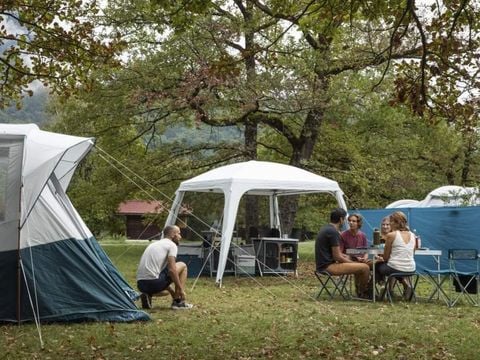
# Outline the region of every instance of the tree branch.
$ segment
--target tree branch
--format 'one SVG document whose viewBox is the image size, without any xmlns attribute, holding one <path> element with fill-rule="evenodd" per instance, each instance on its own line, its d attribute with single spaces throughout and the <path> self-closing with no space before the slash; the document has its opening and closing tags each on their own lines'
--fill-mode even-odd
<svg viewBox="0 0 480 360">
<path fill-rule="evenodd" d="M 459 7 L 453 16 L 453 21 L 447 36 L 447 38 L 450 38 L 452 35 L 457 23 L 458 19 L 468 3 L 469 3 L 469 0 L 463 0 L 460 5 Z"/>
<path fill-rule="evenodd" d="M 390 37 L 389 47 L 380 54 L 378 55 L 382 55 L 386 52 L 384 51 L 388 52 L 388 54 L 387 59 L 386 57 L 387 64 L 385 68 L 379 81 L 372 87 L 372 91 L 376 89 L 383 81 L 388 71 L 391 61 L 394 45 L 394 39 L 398 29 L 403 21 L 403 20 L 408 12 L 408 6 L 407 6 L 402 14 L 402 15 L 397 23 L 394 27 L 392 33 Z"/>
</svg>

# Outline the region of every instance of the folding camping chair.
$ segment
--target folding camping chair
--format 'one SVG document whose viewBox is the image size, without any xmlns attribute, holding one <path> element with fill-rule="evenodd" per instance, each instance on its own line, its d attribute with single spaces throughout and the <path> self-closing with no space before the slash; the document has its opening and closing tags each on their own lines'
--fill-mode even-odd
<svg viewBox="0 0 480 360">
<path fill-rule="evenodd" d="M 480 273 L 480 269 L 478 253 L 477 249 L 448 249 L 449 268 L 441 270 L 433 270 L 427 269 L 426 272 L 434 287 L 433 291 L 429 298 L 430 301 L 437 293 L 446 302 L 447 306 L 452 307 L 456 304 L 461 297 L 465 297 L 470 303 L 477 306 L 479 305 L 478 288 Z M 445 291 L 444 284 L 449 281 L 451 289 L 455 285 L 457 294 L 455 296 L 453 291 Z M 469 265 L 472 270 L 458 270 L 459 265 L 463 269 Z M 475 267 L 471 266 L 474 261 Z"/>
<path fill-rule="evenodd" d="M 454 306 L 459 299 L 463 296 L 473 305 L 479 305 L 478 290 L 478 286 L 480 273 L 478 253 L 477 249 L 450 249 L 448 253 L 451 271 L 452 269 L 451 275 L 452 279 L 458 293 L 451 302 L 450 306 Z M 474 267 L 469 270 L 460 270 L 456 267 L 462 264 L 467 265 L 474 265 Z"/>
<path fill-rule="evenodd" d="M 342 296 L 343 300 L 349 300 L 350 296 L 347 286 L 349 275 L 333 275 L 326 270 L 321 271 L 315 271 L 315 275 L 320 283 L 320 287 L 315 299 L 318 299 L 324 291 L 326 292 L 330 299 L 333 299 L 337 293 Z"/>
<path fill-rule="evenodd" d="M 396 289 L 400 289 L 402 296 L 403 300 L 408 301 L 412 301 L 416 302 L 416 289 L 419 278 L 419 274 L 416 272 L 396 272 L 398 273 L 393 273 L 387 276 L 385 280 L 385 287 L 379 296 L 382 300 L 386 296 L 390 303 L 393 304 L 393 296 Z M 400 287 L 401 279 L 404 279 L 407 283 L 412 292 L 409 293 L 403 293 L 403 287 L 404 286 Z"/>
</svg>

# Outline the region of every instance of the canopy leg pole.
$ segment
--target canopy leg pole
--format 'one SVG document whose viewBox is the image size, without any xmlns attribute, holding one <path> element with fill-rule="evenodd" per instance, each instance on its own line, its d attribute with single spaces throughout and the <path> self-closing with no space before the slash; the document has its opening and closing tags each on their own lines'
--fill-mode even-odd
<svg viewBox="0 0 480 360">
<path fill-rule="evenodd" d="M 212 243 L 210 243 L 210 250 L 208 253 L 208 255 L 204 261 L 200 271 L 195 280 L 194 283 L 193 283 L 190 291 L 193 291 L 199 278 L 203 272 L 206 265 L 212 255 L 213 252 Z M 210 266 L 212 266 L 211 264 Z M 211 269 L 210 270 L 211 272 Z"/>
</svg>

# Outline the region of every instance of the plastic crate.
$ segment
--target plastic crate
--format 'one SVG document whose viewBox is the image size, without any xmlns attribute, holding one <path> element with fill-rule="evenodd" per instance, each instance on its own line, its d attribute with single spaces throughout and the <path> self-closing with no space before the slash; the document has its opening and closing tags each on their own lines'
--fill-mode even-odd
<svg viewBox="0 0 480 360">
<path fill-rule="evenodd" d="M 237 255 L 235 258 L 235 272 L 237 276 L 246 275 L 255 275 L 255 256 L 251 255 Z"/>
</svg>

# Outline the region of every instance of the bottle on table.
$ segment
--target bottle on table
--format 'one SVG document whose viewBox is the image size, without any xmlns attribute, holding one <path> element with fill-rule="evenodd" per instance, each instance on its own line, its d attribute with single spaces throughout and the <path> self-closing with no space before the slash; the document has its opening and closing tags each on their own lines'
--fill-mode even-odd
<svg viewBox="0 0 480 360">
<path fill-rule="evenodd" d="M 378 228 L 374 228 L 373 235 L 373 245 L 376 246 L 380 245 L 381 242 L 380 237 L 380 232 Z"/>
<path fill-rule="evenodd" d="M 413 232 L 415 236 L 415 249 L 417 249 L 421 248 L 421 239 L 419 235 L 417 234 L 416 229 L 413 229 Z"/>
</svg>

